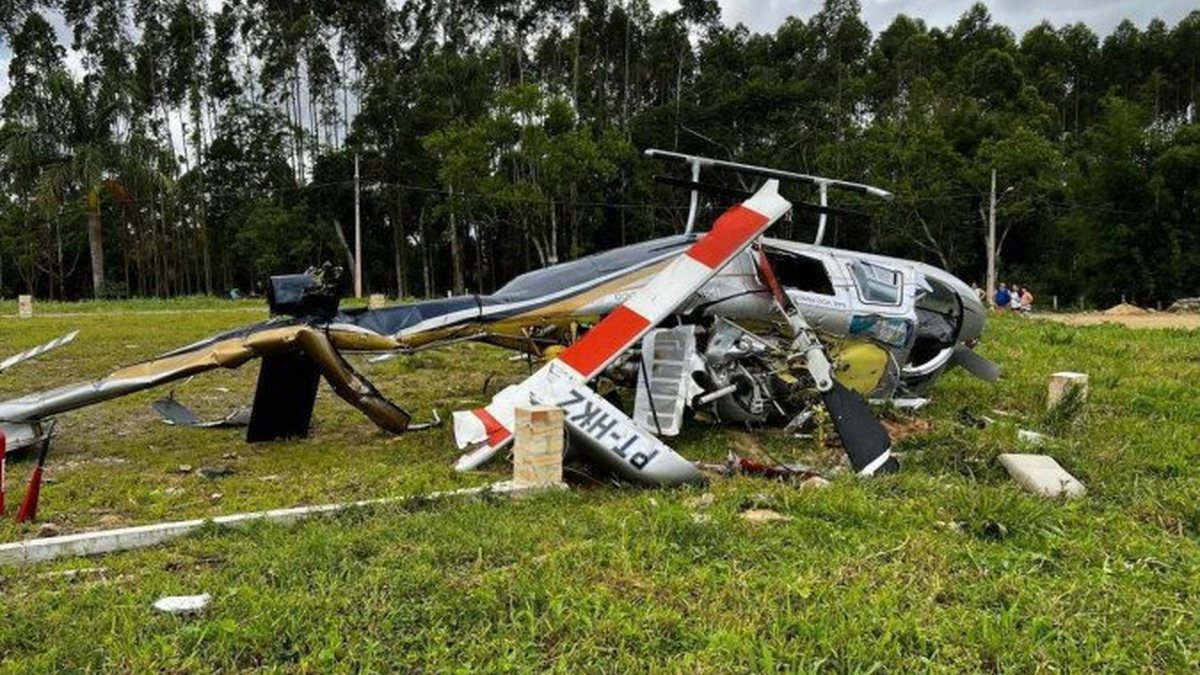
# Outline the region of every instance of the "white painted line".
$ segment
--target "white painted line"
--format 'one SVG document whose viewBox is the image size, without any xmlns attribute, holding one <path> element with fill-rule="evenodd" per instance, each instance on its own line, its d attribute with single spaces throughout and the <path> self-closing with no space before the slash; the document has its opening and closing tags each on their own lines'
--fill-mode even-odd
<svg viewBox="0 0 1200 675">
<path fill-rule="evenodd" d="M 270 510 L 220 516 L 209 519 L 196 519 L 162 523 L 36 539 L 0 544 L 0 565 L 30 564 L 64 557 L 85 556 L 154 546 L 185 535 L 209 523 L 221 526 L 235 527 L 258 521 L 288 523 L 319 515 L 334 513 L 357 507 L 392 504 L 421 499 L 434 499 L 492 493 L 519 496 L 529 492 L 537 492 L 537 488 L 506 482 L 486 486 L 402 497 L 383 498 L 351 502 Z"/>
</svg>

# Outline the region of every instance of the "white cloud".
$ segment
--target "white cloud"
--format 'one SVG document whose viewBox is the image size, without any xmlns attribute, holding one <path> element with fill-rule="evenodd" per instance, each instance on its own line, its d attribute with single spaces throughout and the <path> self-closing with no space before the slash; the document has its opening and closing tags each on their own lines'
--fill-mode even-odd
<svg viewBox="0 0 1200 675">
<path fill-rule="evenodd" d="M 6 49 L 0 51 L 0 100 L 8 93 L 9 87 L 9 79 L 8 70 L 11 59 L 11 53 Z"/>
</svg>

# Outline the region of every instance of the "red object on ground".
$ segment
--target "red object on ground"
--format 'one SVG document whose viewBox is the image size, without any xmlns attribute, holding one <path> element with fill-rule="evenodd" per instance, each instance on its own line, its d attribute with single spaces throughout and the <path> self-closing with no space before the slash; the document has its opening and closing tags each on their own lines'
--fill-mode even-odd
<svg viewBox="0 0 1200 675">
<path fill-rule="evenodd" d="M 36 519 L 40 490 L 42 484 L 43 468 L 50 443 L 49 438 L 43 441 L 42 448 L 36 465 L 31 475 L 26 494 L 18 510 L 16 517 L 16 523 L 26 523 Z"/>
<path fill-rule="evenodd" d="M 37 510 L 42 480 L 42 468 L 40 463 L 34 470 L 31 476 L 27 492 L 18 510 L 16 517 L 16 523 L 24 523 L 32 521 L 36 519 Z"/>
</svg>

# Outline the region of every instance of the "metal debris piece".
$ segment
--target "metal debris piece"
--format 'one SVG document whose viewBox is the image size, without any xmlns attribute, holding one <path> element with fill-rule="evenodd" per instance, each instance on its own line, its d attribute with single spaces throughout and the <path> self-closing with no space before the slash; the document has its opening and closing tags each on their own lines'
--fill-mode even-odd
<svg viewBox="0 0 1200 675">
<path fill-rule="evenodd" d="M 869 400 L 872 405 L 890 405 L 899 410 L 911 411 L 913 412 L 918 411 L 927 406 L 930 402 L 930 398 L 913 397 L 908 398 L 874 399 Z"/>
<path fill-rule="evenodd" d="M 1047 436 L 1041 433 L 1025 429 L 1018 429 L 1017 437 L 1019 441 L 1035 446 L 1041 446 L 1048 440 Z"/>
<path fill-rule="evenodd" d="M 163 422 L 169 425 L 202 428 L 219 428 L 244 427 L 248 425 L 251 417 L 251 409 L 247 407 L 241 407 L 231 412 L 221 419 L 204 422 L 194 412 L 185 406 L 176 399 L 172 390 L 167 397 L 156 400 L 151 405 L 152 409 L 159 415 Z"/>
<path fill-rule="evenodd" d="M 207 479 L 212 480 L 219 478 L 226 477 L 234 473 L 233 469 L 224 465 L 217 466 L 208 466 L 202 467 L 197 470 L 197 473 Z"/>
</svg>

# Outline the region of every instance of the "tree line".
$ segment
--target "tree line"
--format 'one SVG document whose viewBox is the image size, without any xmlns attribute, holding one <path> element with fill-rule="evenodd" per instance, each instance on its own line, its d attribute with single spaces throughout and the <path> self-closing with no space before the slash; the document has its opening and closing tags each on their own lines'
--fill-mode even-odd
<svg viewBox="0 0 1200 675">
<path fill-rule="evenodd" d="M 0 39 L 11 53 L 0 124 L 0 294 L 28 293 L 47 298 L 163 296 L 257 290 L 266 277 L 331 260 L 349 266 L 353 258 L 355 159 L 359 159 L 365 287 L 403 297 L 491 291 L 519 272 L 681 229 L 687 196 L 651 180 L 665 169 L 639 151 L 657 147 L 876 184 L 898 194 L 891 204 L 838 197 L 871 217 L 833 216 L 826 243 L 922 259 L 982 283 L 991 173 L 997 173 L 1001 278 L 1091 306 L 1121 298 L 1147 303 L 1200 294 L 1200 125 L 1196 124 L 1200 10 L 1171 26 L 1158 19 L 1141 28 L 1127 21 L 1102 38 L 1084 24 L 1039 25 L 1018 37 L 977 3 L 946 28 L 903 15 L 873 36 L 855 0 L 828 0 L 811 19 L 790 17 L 771 34 L 723 24 L 716 0 L 683 0 L 678 10 L 653 12 L 646 0 L 231 0 L 214 8 L 204 0 L 13 0 L 0 8 Z M 777 234 L 811 238 L 812 217 L 799 214 Z M 815 196 L 797 189 L 789 197 L 810 200 Z"/>
</svg>

